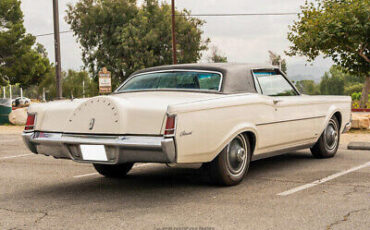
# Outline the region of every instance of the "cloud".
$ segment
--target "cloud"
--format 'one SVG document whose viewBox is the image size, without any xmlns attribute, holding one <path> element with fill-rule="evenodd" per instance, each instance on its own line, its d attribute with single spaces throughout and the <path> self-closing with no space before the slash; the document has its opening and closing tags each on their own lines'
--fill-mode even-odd
<svg viewBox="0 0 370 230">
<path fill-rule="evenodd" d="M 229 61 L 238 62 L 267 62 L 269 49 L 284 56 L 283 51 L 288 49 L 289 43 L 286 37 L 288 30 L 288 25 L 292 24 L 297 17 L 293 14 L 288 16 L 257 16 L 223 17 L 201 17 L 207 22 L 203 27 L 205 37 L 209 37 L 214 45 L 218 46 L 221 51 L 227 56 Z M 185 8 L 189 10 L 194 14 L 213 13 L 263 13 L 286 12 L 300 12 L 300 6 L 305 1 L 293 0 L 261 0 L 257 1 L 245 0 L 209 0 L 205 1 L 193 0 L 176 0 L 176 5 L 177 9 L 181 9 Z M 22 7 L 25 17 L 25 26 L 28 32 L 34 35 L 53 32 L 53 10 L 52 1 L 38 0 L 23 0 Z M 61 34 L 61 45 L 62 67 L 64 70 L 69 69 L 80 69 L 83 64 L 81 60 L 81 51 L 77 42 L 72 33 Z M 332 62 L 319 60 L 314 63 L 310 68 L 305 67 L 305 59 L 301 57 L 287 57 L 288 66 L 294 66 L 294 74 L 301 71 L 316 75 L 321 74 L 324 70 L 329 68 Z M 64 20 L 66 5 L 69 3 L 75 4 L 78 0 L 59 0 L 60 24 L 60 30 L 70 30 L 69 26 Z M 53 36 L 46 36 L 44 37 L 38 37 L 37 41 L 45 46 L 49 54 L 50 60 L 54 61 L 54 40 Z M 322 71 L 317 72 L 316 67 Z M 164 1 L 170 4 L 170 0 Z M 143 1 L 138 0 L 139 4 Z"/>
<path fill-rule="evenodd" d="M 24 24 L 28 33 L 35 35 L 55 32 L 54 31 L 53 22 L 53 6 L 52 1 L 38 0 L 24 0 L 21 5 L 24 15 Z M 61 61 L 63 70 L 72 69 L 80 69 L 83 64 L 81 58 L 81 52 L 78 44 L 72 33 L 60 34 L 61 44 Z M 54 52 L 54 35 L 46 36 L 37 37 L 37 42 L 43 44 L 47 50 L 50 61 L 55 63 Z M 68 3 L 76 3 L 77 0 L 70 1 L 66 0 L 59 0 L 59 11 L 60 31 L 70 30 L 69 25 L 64 20 L 66 7 Z"/>
</svg>

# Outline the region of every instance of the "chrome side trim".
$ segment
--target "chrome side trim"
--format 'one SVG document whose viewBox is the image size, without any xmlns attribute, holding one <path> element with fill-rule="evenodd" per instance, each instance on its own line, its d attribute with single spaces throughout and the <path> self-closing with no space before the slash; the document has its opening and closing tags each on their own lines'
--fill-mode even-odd
<svg viewBox="0 0 370 230">
<path fill-rule="evenodd" d="M 291 152 L 292 151 L 300 150 L 303 149 L 310 148 L 316 143 L 310 143 L 312 144 L 308 144 L 297 146 L 291 147 L 283 149 L 275 150 L 277 151 L 268 152 L 260 154 L 254 155 L 252 157 L 252 161 L 254 161 L 271 157 L 280 155 Z"/>
<path fill-rule="evenodd" d="M 325 117 L 327 117 L 323 115 L 321 116 L 316 116 L 312 117 L 300 118 L 296 119 L 284 120 L 272 122 L 262 123 L 256 124 L 256 126 L 267 125 L 271 124 L 280 123 L 288 122 L 297 121 L 311 119 L 316 119 Z"/>
</svg>

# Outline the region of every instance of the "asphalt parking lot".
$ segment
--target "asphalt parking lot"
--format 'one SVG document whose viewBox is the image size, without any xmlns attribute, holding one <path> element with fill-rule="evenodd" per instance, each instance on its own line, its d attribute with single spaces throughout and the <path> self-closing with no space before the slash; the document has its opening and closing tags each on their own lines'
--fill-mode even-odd
<svg viewBox="0 0 370 230">
<path fill-rule="evenodd" d="M 233 187 L 216 187 L 207 183 L 207 178 L 201 170 L 195 169 L 171 168 L 158 164 L 140 164 L 134 168 L 126 179 L 119 180 L 107 179 L 96 174 L 92 166 L 31 154 L 23 145 L 20 134 L 0 134 L 0 229 L 370 229 L 370 151 L 346 150 L 346 143 L 342 144 L 335 158 L 321 160 L 312 158 L 308 150 L 289 153 L 285 155 L 253 162 L 248 175 L 240 185 Z"/>
</svg>

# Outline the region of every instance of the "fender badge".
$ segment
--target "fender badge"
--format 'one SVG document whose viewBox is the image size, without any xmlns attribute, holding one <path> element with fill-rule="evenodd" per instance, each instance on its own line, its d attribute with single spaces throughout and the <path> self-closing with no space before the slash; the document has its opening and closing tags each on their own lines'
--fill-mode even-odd
<svg viewBox="0 0 370 230">
<path fill-rule="evenodd" d="M 95 118 L 92 118 L 90 121 L 89 126 L 89 130 L 92 130 L 94 127 L 95 122 Z"/>
<path fill-rule="evenodd" d="M 183 131 L 180 133 L 180 136 L 185 136 L 193 134 L 192 133 L 192 131 L 189 132 Z"/>
</svg>

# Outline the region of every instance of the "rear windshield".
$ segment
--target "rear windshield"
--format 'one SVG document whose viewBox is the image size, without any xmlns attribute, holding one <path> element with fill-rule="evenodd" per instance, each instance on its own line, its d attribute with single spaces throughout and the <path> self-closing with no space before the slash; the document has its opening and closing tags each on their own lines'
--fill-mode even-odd
<svg viewBox="0 0 370 230">
<path fill-rule="evenodd" d="M 170 89 L 179 89 L 200 90 L 215 91 L 219 91 L 221 82 L 221 75 L 218 73 L 207 72 L 187 71 L 172 71 L 170 72 L 161 72 L 142 74 L 135 76 L 130 79 L 116 91 L 119 92 L 145 90 Z"/>
</svg>

